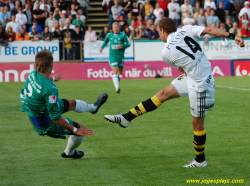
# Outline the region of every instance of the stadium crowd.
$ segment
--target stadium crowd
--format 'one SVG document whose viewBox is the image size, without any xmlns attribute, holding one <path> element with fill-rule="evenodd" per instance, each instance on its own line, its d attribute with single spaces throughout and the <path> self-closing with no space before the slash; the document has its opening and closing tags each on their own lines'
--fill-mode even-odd
<svg viewBox="0 0 250 186">
<path fill-rule="evenodd" d="M 179 27 L 189 24 L 206 26 L 219 28 L 242 37 L 250 37 L 250 4 L 250 0 L 169 0 L 103 0 L 102 7 L 104 12 L 108 13 L 109 17 L 109 26 L 105 27 L 99 32 L 98 38 L 95 32 L 90 26 L 86 25 L 87 13 L 87 8 L 91 8 L 88 4 L 88 0 L 73 0 L 69 1 L 61 0 L 7 0 L 0 0 L 0 45 L 8 46 L 8 42 L 26 40 L 37 41 L 41 40 L 50 41 L 54 39 L 64 40 L 66 49 L 68 53 L 67 56 L 72 56 L 72 40 L 80 42 L 84 40 L 88 41 L 103 40 L 112 27 L 112 22 L 118 22 L 120 26 L 120 30 L 126 33 L 130 40 L 135 39 L 159 39 L 158 26 L 158 21 L 164 17 L 168 17 L 174 19 Z M 212 36 L 206 34 L 203 40 L 208 41 Z"/>
<path fill-rule="evenodd" d="M 166 0 L 160 0 L 156 1 L 148 0 L 143 1 L 141 0 L 136 1 L 124 0 L 121 3 L 117 0 L 103 0 L 103 10 L 109 13 L 109 29 L 113 21 L 118 21 L 120 25 L 120 29 L 126 33 L 130 39 L 139 39 L 143 38 L 154 39 L 160 38 L 157 30 L 158 26 L 158 21 L 165 17 L 171 18 L 175 20 L 178 27 L 189 24 L 196 25 L 219 28 L 246 38 L 246 37 L 250 37 L 250 7 L 249 5 L 250 1 L 242 0 Z M 203 36 L 206 41 L 213 36 L 207 35 Z M 106 35 L 103 34 L 101 38 L 102 38 Z"/>
</svg>

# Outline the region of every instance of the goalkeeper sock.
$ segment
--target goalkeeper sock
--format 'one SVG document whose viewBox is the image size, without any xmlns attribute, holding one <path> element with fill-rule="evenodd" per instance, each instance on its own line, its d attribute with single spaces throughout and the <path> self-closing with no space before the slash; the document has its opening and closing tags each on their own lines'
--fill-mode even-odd
<svg viewBox="0 0 250 186">
<path fill-rule="evenodd" d="M 70 156 L 74 154 L 76 148 L 83 142 L 84 138 L 84 136 L 71 135 L 68 140 L 68 143 L 66 149 L 64 151 L 67 156 Z"/>
<path fill-rule="evenodd" d="M 205 157 L 204 151 L 205 147 L 206 137 L 206 130 L 201 130 L 203 131 L 194 131 L 194 140 L 193 142 L 195 150 L 196 156 L 195 160 L 198 162 L 202 162 L 206 160 Z"/>
<path fill-rule="evenodd" d="M 117 91 L 119 88 L 119 75 L 113 75 L 112 79 L 115 87 Z"/>
<path fill-rule="evenodd" d="M 145 101 L 144 101 L 133 108 L 127 113 L 126 114 L 122 114 L 125 119 L 129 121 L 130 121 L 139 116 L 147 112 L 150 112 L 156 109 L 160 106 L 161 106 L 162 102 L 158 99 L 156 95 L 151 98 Z"/>
<path fill-rule="evenodd" d="M 75 111 L 80 113 L 85 112 L 94 112 L 96 109 L 98 107 L 93 104 L 89 104 L 83 101 L 79 100 L 75 100 L 76 102 L 76 106 L 74 110 Z"/>
</svg>

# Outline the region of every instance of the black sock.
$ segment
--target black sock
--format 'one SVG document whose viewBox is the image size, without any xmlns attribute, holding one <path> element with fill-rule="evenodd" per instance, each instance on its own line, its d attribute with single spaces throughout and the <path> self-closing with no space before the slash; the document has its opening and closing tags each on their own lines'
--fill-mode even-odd
<svg viewBox="0 0 250 186">
<path fill-rule="evenodd" d="M 155 96 L 147 100 L 142 102 L 143 103 L 140 103 L 129 111 L 128 113 L 124 114 L 122 114 L 126 120 L 130 121 L 139 116 L 147 112 L 150 112 L 158 108 L 162 103 L 157 97 L 156 94 Z"/>
<path fill-rule="evenodd" d="M 206 161 L 204 152 L 205 150 L 206 134 L 206 130 L 202 130 L 204 131 L 194 131 L 194 140 L 193 142 L 195 150 L 196 156 L 195 160 L 200 163 L 201 162 L 205 161 L 205 159 Z"/>
</svg>

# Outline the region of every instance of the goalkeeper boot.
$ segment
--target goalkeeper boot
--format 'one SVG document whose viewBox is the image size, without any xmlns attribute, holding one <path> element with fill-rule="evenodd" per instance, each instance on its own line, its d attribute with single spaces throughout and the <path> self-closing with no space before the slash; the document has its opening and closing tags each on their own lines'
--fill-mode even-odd
<svg viewBox="0 0 250 186">
<path fill-rule="evenodd" d="M 95 111 L 91 112 L 92 114 L 96 114 L 101 106 L 107 101 L 108 97 L 109 96 L 105 93 L 102 94 L 98 97 L 96 101 L 93 105 L 96 106 L 97 106 L 97 107 Z"/>
<path fill-rule="evenodd" d="M 74 154 L 70 156 L 66 155 L 64 151 L 61 153 L 61 156 L 64 158 L 71 158 L 78 159 L 83 157 L 84 156 L 84 152 L 82 151 L 75 150 Z"/>
<path fill-rule="evenodd" d="M 182 167 L 207 167 L 207 161 L 206 160 L 202 162 L 198 163 L 200 162 L 198 162 L 194 159 L 187 164 Z"/>
</svg>

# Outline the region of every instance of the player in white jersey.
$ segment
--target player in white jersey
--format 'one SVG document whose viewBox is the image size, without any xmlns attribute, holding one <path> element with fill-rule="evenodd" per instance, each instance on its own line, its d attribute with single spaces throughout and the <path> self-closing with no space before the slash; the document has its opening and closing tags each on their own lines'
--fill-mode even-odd
<svg viewBox="0 0 250 186">
<path fill-rule="evenodd" d="M 206 137 L 206 132 L 204 124 L 206 114 L 208 110 L 213 110 L 214 106 L 214 97 L 215 91 L 214 86 L 214 79 L 212 75 L 211 64 L 207 59 L 198 41 L 198 39 L 201 35 L 208 34 L 220 37 L 227 37 L 235 40 L 236 44 L 244 48 L 244 40 L 234 34 L 229 33 L 219 29 L 208 27 L 195 26 L 187 25 L 177 30 L 175 21 L 169 18 L 164 18 L 159 21 L 159 33 L 161 38 L 166 44 L 162 52 L 162 58 L 169 64 L 183 73 L 183 74 L 174 80 L 172 82 L 169 86 L 159 91 L 156 95 L 149 99 L 140 103 L 125 114 L 111 115 L 105 115 L 104 118 L 109 121 L 114 123 L 118 123 L 121 127 L 126 128 L 133 119 L 147 112 L 155 110 L 164 102 L 171 99 L 182 97 L 189 96 L 192 117 L 192 121 L 194 136 L 193 144 L 195 149 L 196 157 L 186 165 L 183 167 L 206 167 L 207 163 L 204 152 Z"/>
</svg>

